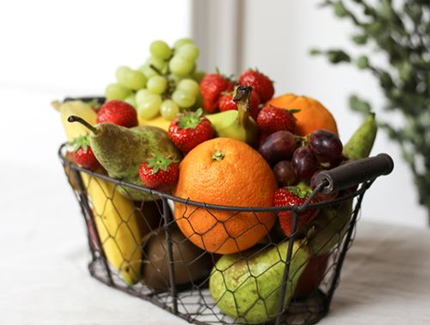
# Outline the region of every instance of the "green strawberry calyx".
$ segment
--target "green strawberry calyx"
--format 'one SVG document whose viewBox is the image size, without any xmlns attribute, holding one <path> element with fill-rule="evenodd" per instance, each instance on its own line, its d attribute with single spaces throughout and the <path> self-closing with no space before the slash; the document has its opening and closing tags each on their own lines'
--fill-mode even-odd
<svg viewBox="0 0 430 325">
<path fill-rule="evenodd" d="M 81 147 L 85 153 L 86 152 L 87 152 L 90 145 L 89 136 L 87 135 L 85 136 L 80 136 L 67 144 L 72 147 L 73 147 L 72 152 L 77 152 Z"/>
<path fill-rule="evenodd" d="M 147 164 L 146 168 L 152 169 L 152 173 L 155 174 L 160 170 L 167 171 L 168 167 L 172 164 L 177 162 L 176 161 L 170 158 L 161 156 L 157 156 L 155 157 L 151 157 L 145 160 Z"/>
<path fill-rule="evenodd" d="M 185 112 L 180 115 L 178 119 L 178 126 L 183 129 L 192 128 L 192 129 L 196 129 L 200 122 L 201 122 L 203 114 L 203 111 L 200 107 L 198 110 L 194 112 L 188 111 Z"/>
<path fill-rule="evenodd" d="M 301 199 L 304 199 L 308 197 L 312 192 L 312 191 L 309 187 L 304 184 L 299 184 L 296 186 L 291 186 L 287 187 L 287 190 L 296 196 Z"/>
</svg>

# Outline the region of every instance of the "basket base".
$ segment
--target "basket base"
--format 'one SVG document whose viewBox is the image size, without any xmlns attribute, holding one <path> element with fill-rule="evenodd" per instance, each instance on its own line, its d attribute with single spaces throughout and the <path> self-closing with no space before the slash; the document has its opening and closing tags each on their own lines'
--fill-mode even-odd
<svg viewBox="0 0 430 325">
<path fill-rule="evenodd" d="M 216 307 L 207 287 L 207 283 L 202 283 L 199 287 L 189 288 L 185 288 L 188 290 L 179 291 L 177 295 L 178 303 L 178 309 L 175 313 L 173 299 L 169 292 L 154 292 L 150 290 L 142 284 L 138 284 L 132 287 L 128 287 L 117 275 L 112 274 L 112 281 L 109 277 L 101 260 L 97 259 L 89 263 L 88 267 L 91 275 L 102 283 L 131 295 L 150 302 L 167 311 L 191 323 L 200 325 L 233 324 L 234 320 L 225 315 Z M 319 290 L 304 300 L 291 302 L 288 309 L 281 319 L 281 324 L 288 325 L 314 325 L 328 313 L 328 299 L 326 294 Z"/>
</svg>

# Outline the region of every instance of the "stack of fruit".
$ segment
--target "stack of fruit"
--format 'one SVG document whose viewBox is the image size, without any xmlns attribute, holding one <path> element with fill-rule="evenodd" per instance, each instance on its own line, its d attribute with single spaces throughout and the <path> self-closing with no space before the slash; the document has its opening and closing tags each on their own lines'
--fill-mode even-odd
<svg viewBox="0 0 430 325">
<path fill-rule="evenodd" d="M 81 173 L 92 208 L 96 226 L 107 260 L 130 287 L 142 279 L 147 286 L 161 290 L 169 285 L 168 272 L 157 267 L 152 272 L 142 260 L 152 255 L 139 248 L 151 232 L 139 226 L 134 202 L 158 201 L 160 192 L 171 193 L 179 198 L 211 204 L 240 207 L 296 207 L 304 204 L 315 186 L 316 175 L 320 172 L 369 155 L 376 135 L 374 115 L 370 116 L 345 146 L 340 141 L 335 120 L 327 108 L 314 99 L 287 94 L 273 98 L 275 91 L 272 80 L 257 70 L 246 70 L 236 82 L 217 73 L 206 74 L 202 79 L 195 72 L 195 64 L 199 51 L 190 40 L 181 39 L 172 48 L 158 40 L 150 45 L 151 58 L 137 71 L 121 66 L 116 73 L 118 83 L 109 85 L 106 90 L 107 101 L 98 109 L 80 101 L 66 102 L 59 107 L 70 143 L 68 158 L 83 167 L 147 189 L 138 190 L 123 183 L 117 187 L 102 179 L 92 183 L 87 173 Z M 210 275 L 210 291 L 218 307 L 226 314 L 236 319 L 256 324 L 268 321 L 276 315 L 284 264 L 290 236 L 294 236 L 293 257 L 290 264 L 290 288 L 285 295 L 285 305 L 294 297 L 306 297 L 317 288 L 325 274 L 330 252 L 346 233 L 353 201 L 348 200 L 336 206 L 320 209 L 312 207 L 300 212 L 295 229 L 292 210 L 278 212 L 233 212 L 225 210 L 203 209 L 175 202 L 173 214 L 176 234 L 187 247 L 187 262 L 205 254 L 222 254 L 221 258 L 206 259 L 197 272 L 191 271 L 181 252 L 174 253 L 175 262 L 188 276 L 177 280 L 180 285 Z M 332 200 L 343 192 L 329 195 L 317 195 L 311 203 Z M 148 241 L 152 243 L 150 251 L 165 251 L 164 247 L 154 247 L 165 241 Z M 211 260 L 218 260 L 211 272 L 204 267 Z M 255 250 L 266 238 L 271 245 Z M 157 279 L 147 278 L 155 272 Z"/>
</svg>

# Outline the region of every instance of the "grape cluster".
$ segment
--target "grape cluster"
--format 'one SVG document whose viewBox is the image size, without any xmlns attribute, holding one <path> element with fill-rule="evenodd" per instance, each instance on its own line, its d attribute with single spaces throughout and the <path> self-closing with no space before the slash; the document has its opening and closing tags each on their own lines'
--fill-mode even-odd
<svg viewBox="0 0 430 325">
<path fill-rule="evenodd" d="M 147 120 L 153 119 L 160 114 L 167 120 L 172 120 L 182 109 L 192 109 L 200 106 L 201 102 L 199 83 L 205 73 L 196 71 L 196 61 L 199 55 L 199 50 L 191 39 L 184 38 L 176 41 L 172 48 L 165 42 L 160 40 L 152 42 L 150 46 L 150 56 L 142 66 L 135 70 L 124 65 L 116 69 L 116 82 L 107 86 L 105 93 L 107 100 L 116 99 L 125 101 L 135 107 L 140 118 Z"/>
<path fill-rule="evenodd" d="M 280 186 L 288 186 L 297 184 L 301 180 L 309 183 L 313 175 L 317 173 L 322 169 L 329 169 L 338 166 L 344 158 L 342 154 L 343 146 L 341 141 L 338 136 L 329 131 L 320 129 L 313 132 L 305 137 L 298 137 L 287 131 L 278 131 L 265 138 L 259 146 L 259 151 L 262 155 L 269 163 L 273 167 L 274 173 Z"/>
</svg>

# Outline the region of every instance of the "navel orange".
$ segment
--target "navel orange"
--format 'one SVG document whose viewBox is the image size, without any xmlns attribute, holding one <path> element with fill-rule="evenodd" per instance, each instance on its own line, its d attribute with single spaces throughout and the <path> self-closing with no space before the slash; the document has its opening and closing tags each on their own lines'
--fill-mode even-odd
<svg viewBox="0 0 430 325">
<path fill-rule="evenodd" d="M 189 152 L 180 164 L 179 180 L 172 194 L 182 198 L 211 204 L 244 207 L 264 207 L 272 206 L 277 184 L 271 168 L 258 152 L 243 142 L 227 138 L 215 138 L 199 145 Z M 193 243 L 204 250 L 221 254 L 230 254 L 245 250 L 253 246 L 269 232 L 273 225 L 276 218 L 273 213 L 261 212 L 240 212 L 201 208 L 183 204 L 175 203 L 174 215 L 178 226 L 187 238 Z"/>
<path fill-rule="evenodd" d="M 296 109 L 301 110 L 293 115 L 297 118 L 296 132 L 295 133 L 299 135 L 304 136 L 318 129 L 326 129 L 338 135 L 338 131 L 336 122 L 333 116 L 327 108 L 323 106 L 320 102 L 312 98 L 304 96 L 299 96 L 292 94 L 285 94 L 278 97 L 274 98 L 267 102 L 267 105 L 288 109 Z"/>
</svg>

